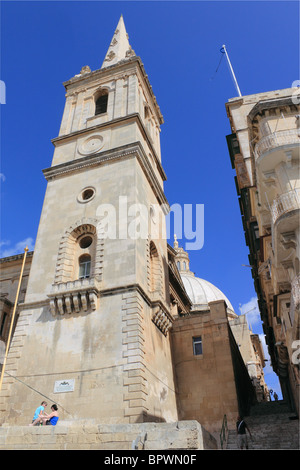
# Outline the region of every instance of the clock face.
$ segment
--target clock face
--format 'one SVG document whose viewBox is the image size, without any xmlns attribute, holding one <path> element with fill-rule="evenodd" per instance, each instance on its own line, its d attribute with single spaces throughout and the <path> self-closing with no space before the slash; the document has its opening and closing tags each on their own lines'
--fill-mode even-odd
<svg viewBox="0 0 300 470">
<path fill-rule="evenodd" d="M 78 148 L 78 152 L 82 155 L 87 155 L 95 153 L 100 150 L 104 145 L 104 140 L 102 136 L 98 134 L 96 135 L 90 136 L 90 137 L 80 143 Z"/>
</svg>

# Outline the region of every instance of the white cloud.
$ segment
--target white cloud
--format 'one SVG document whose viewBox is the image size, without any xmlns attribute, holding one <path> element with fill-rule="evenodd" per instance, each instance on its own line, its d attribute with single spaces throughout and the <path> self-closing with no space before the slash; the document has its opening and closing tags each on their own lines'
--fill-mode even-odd
<svg viewBox="0 0 300 470">
<path fill-rule="evenodd" d="M 266 365 L 264 369 L 264 374 L 269 374 L 273 373 L 273 370 L 271 366 L 271 362 L 270 357 L 269 355 L 264 333 L 259 334 L 259 336 L 263 349 L 265 358 L 267 361 L 266 360 Z"/>
<path fill-rule="evenodd" d="M 251 328 L 252 329 L 254 325 L 262 324 L 261 323 L 261 318 L 258 305 L 257 299 L 256 297 L 252 297 L 250 301 L 244 304 L 240 305 L 239 309 L 240 309 L 241 314 L 246 314 L 246 319 L 247 317 L 248 324 Z"/>
<path fill-rule="evenodd" d="M 270 374 L 274 372 L 271 366 L 270 355 L 269 357 L 268 348 L 265 339 L 265 334 L 261 333 L 262 329 L 262 322 L 259 310 L 257 299 L 256 297 L 252 297 L 249 302 L 243 304 L 239 307 L 241 314 L 246 314 L 247 321 L 250 328 L 254 334 L 258 334 L 260 341 L 261 341 L 266 361 L 266 365 L 264 369 L 264 374 Z"/>
<path fill-rule="evenodd" d="M 0 173 L 0 181 L 3 181 L 3 183 L 6 179 L 5 175 L 2 173 Z"/>
<path fill-rule="evenodd" d="M 271 360 L 269 355 L 264 332 L 261 333 L 262 329 L 262 322 L 256 297 L 252 297 L 248 302 L 244 304 L 240 304 L 239 309 L 241 314 L 246 314 L 247 321 L 249 326 L 254 334 L 258 334 L 263 348 L 264 354 L 266 360 L 264 369 L 264 375 L 265 381 L 269 389 L 276 391 L 280 399 L 282 398 L 281 387 L 278 378 L 271 365 Z"/>
<path fill-rule="evenodd" d="M 33 238 L 29 237 L 17 243 L 14 246 L 3 250 L 3 246 L 10 245 L 10 241 L 2 241 L 0 244 L 0 248 L 1 252 L 0 253 L 1 257 L 7 257 L 23 253 L 26 246 L 28 246 L 29 251 L 32 251 L 34 248 L 34 242 Z"/>
<path fill-rule="evenodd" d="M 280 383 L 277 375 L 273 370 L 272 366 L 271 365 L 271 360 L 268 351 L 265 339 L 265 335 L 263 333 L 258 335 L 262 344 L 266 361 L 266 365 L 264 368 L 264 375 L 265 381 L 270 391 L 271 390 L 272 390 L 277 393 L 279 399 L 282 399 L 282 393 Z"/>
</svg>

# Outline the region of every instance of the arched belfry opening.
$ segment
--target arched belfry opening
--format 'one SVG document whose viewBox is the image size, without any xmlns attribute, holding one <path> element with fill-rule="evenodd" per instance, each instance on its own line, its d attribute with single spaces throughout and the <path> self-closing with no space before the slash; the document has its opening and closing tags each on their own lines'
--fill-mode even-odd
<svg viewBox="0 0 300 470">
<path fill-rule="evenodd" d="M 98 91 L 95 97 L 95 115 L 98 115 L 103 114 L 107 112 L 108 98 L 108 90 L 106 89 L 100 89 L 102 90 Z"/>
</svg>

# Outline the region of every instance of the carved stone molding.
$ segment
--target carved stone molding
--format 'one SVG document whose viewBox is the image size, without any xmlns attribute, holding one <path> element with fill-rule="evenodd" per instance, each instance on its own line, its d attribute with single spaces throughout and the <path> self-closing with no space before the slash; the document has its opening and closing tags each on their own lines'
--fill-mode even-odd
<svg viewBox="0 0 300 470">
<path fill-rule="evenodd" d="M 98 305 L 99 291 L 99 285 L 96 279 L 91 278 L 89 279 L 83 279 L 57 284 L 53 284 L 51 292 L 48 296 L 50 300 L 50 309 L 53 316 L 92 311 L 96 310 Z"/>
<path fill-rule="evenodd" d="M 153 322 L 164 335 L 166 336 L 169 330 L 172 326 L 172 320 L 170 315 L 166 312 L 159 306 L 156 306 L 153 310 L 152 316 L 152 320 Z"/>
<path fill-rule="evenodd" d="M 280 237 L 281 245 L 286 249 L 294 248 L 295 249 L 297 245 L 296 236 L 295 232 L 293 231 L 289 232 L 282 233 Z"/>
<path fill-rule="evenodd" d="M 81 155 L 88 155 L 93 154 L 97 152 L 103 148 L 104 144 L 104 140 L 101 134 L 94 134 L 87 137 L 89 138 L 84 139 L 79 143 L 78 148 L 78 153 Z"/>
<path fill-rule="evenodd" d="M 291 259 L 287 259 L 289 260 L 285 260 L 281 261 L 281 264 L 283 268 L 287 271 L 290 279 L 291 281 L 294 278 L 295 274 L 293 263 Z"/>
<path fill-rule="evenodd" d="M 96 279 L 101 281 L 102 274 L 103 252 L 104 239 L 102 237 L 103 228 L 97 219 L 91 218 L 82 218 L 76 222 L 66 230 L 61 239 L 59 246 L 56 267 L 54 283 L 57 284 L 63 283 L 72 280 L 68 278 L 68 266 L 74 264 L 74 245 L 78 237 L 86 233 L 90 233 L 94 235 L 96 239 L 96 251 L 94 273 Z"/>
<path fill-rule="evenodd" d="M 105 59 L 104 58 L 104 62 L 109 62 L 113 60 L 116 56 L 116 54 L 112 51 L 110 51 L 107 55 Z"/>
</svg>

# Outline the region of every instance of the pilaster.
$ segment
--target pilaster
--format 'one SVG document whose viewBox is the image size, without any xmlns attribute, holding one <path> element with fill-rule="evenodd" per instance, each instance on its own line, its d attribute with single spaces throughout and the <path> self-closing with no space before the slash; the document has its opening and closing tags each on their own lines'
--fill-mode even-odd
<svg viewBox="0 0 300 470">
<path fill-rule="evenodd" d="M 2 388 L 0 394 L 0 413 L 5 416 L 11 407 L 11 400 L 13 392 L 12 387 L 16 384 L 16 379 L 12 378 L 17 375 L 18 361 L 22 354 L 22 350 L 24 345 L 30 322 L 31 312 L 23 309 L 20 313 L 13 337 L 12 338 L 10 347 L 6 363 L 5 372 L 3 378 Z M 1 425 L 6 419 L 1 418 Z"/>
<path fill-rule="evenodd" d="M 143 300 L 137 291 L 123 293 L 122 321 L 123 325 L 122 331 L 123 337 L 123 357 L 127 362 L 123 367 L 124 372 L 123 376 L 124 394 L 124 416 L 128 419 L 129 423 L 139 422 L 143 422 L 144 418 L 147 413 L 147 405 L 146 407 L 147 396 L 146 385 L 147 381 L 146 377 L 145 354 L 144 344 L 145 340 L 144 335 L 144 315 Z"/>
</svg>

